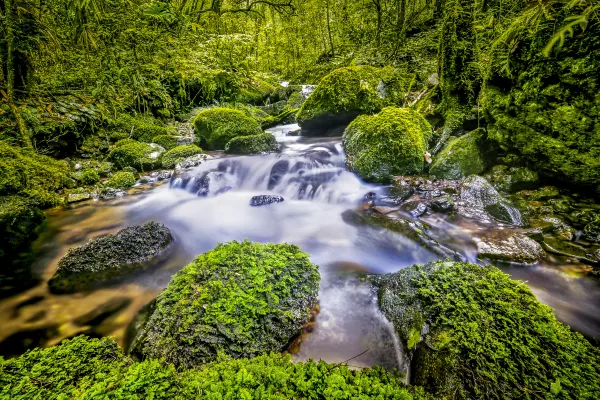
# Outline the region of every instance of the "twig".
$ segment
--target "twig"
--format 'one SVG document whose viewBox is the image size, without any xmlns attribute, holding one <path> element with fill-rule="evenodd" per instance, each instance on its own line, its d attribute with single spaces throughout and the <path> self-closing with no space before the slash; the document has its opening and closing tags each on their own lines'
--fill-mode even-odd
<svg viewBox="0 0 600 400">
<path fill-rule="evenodd" d="M 340 363 L 334 365 L 334 367 L 336 367 L 348 362 L 349 361 L 350 361 L 357 358 L 366 353 L 371 349 L 369 347 L 368 349 L 357 355 Z"/>
</svg>

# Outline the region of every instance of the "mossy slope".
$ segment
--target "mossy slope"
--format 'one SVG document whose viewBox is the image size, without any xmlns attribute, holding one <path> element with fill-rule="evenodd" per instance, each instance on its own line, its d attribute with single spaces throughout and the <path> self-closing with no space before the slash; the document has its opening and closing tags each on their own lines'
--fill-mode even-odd
<svg viewBox="0 0 600 400">
<path fill-rule="evenodd" d="M 262 133 L 261 126 L 257 121 L 240 110 L 224 108 L 212 108 L 199 112 L 194 122 L 196 135 L 201 145 L 206 144 L 209 149 L 224 149 L 225 145 L 232 139 L 239 136 L 243 136 L 254 135 Z"/>
<path fill-rule="evenodd" d="M 406 388 L 397 376 L 381 368 L 365 369 L 354 371 L 343 365 L 332 365 L 322 362 L 292 363 L 290 357 L 277 354 L 264 355 L 251 359 L 223 360 L 200 369 L 180 370 L 156 360 L 134 362 L 123 354 L 112 338 L 92 339 L 80 336 L 48 349 L 35 349 L 16 359 L 0 360 L 0 398 L 7 399 L 148 399 L 266 399 L 277 400 L 300 399 L 372 399 L 415 400 L 427 398 L 420 388 Z"/>
<path fill-rule="evenodd" d="M 163 358 L 179 366 L 191 367 L 214 361 L 220 351 L 234 358 L 249 357 L 273 351 L 282 351 L 291 339 L 299 333 L 302 325 L 310 319 L 310 308 L 316 304 L 319 282 L 318 267 L 310 262 L 308 255 L 298 250 L 296 246 L 285 244 L 257 244 L 245 241 L 217 245 L 215 249 L 203 254 L 173 277 L 170 283 L 157 299 L 155 310 L 142 330 L 139 341 L 134 346 L 134 352 L 144 357 Z"/>
<path fill-rule="evenodd" d="M 536 397 L 554 399 L 597 399 L 600 392 L 600 350 L 594 347 L 579 334 L 571 331 L 568 326 L 556 320 L 550 308 L 540 303 L 525 284 L 511 279 L 495 267 L 464 263 L 435 262 L 425 265 L 416 265 L 396 273 L 373 278 L 379 287 L 380 307 L 392 322 L 411 360 L 411 383 L 423 386 L 426 390 L 439 398 L 532 398 L 530 393 L 537 393 Z"/>
<path fill-rule="evenodd" d="M 419 114 L 411 109 L 388 107 L 373 116 L 360 116 L 349 125 L 343 134 L 343 143 L 349 169 L 356 172 L 365 180 L 385 183 L 390 181 L 392 176 L 417 174 L 423 171 L 424 165 L 424 158 L 428 140 L 431 133 L 431 128 L 428 122 Z"/>
</svg>

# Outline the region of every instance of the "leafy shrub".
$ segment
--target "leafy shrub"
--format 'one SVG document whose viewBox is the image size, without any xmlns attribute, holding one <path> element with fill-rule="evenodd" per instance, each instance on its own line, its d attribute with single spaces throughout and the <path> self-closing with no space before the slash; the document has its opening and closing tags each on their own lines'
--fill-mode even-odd
<svg viewBox="0 0 600 400">
<path fill-rule="evenodd" d="M 555 318 L 550 308 L 540 303 L 524 283 L 513 280 L 493 266 L 451 262 L 436 262 L 409 267 L 397 273 L 374 277 L 380 288 L 379 295 L 381 309 L 392 322 L 411 360 L 411 381 L 416 385 L 421 385 L 438 398 L 527 398 L 529 393 L 538 393 L 541 398 L 564 399 L 596 399 L 600 389 L 600 350 Z"/>
<path fill-rule="evenodd" d="M 163 155 L 162 160 L 162 164 L 164 168 L 173 168 L 180 162 L 191 156 L 202 153 L 202 149 L 195 145 L 184 145 L 182 146 L 178 146 L 168 151 Z"/>
<path fill-rule="evenodd" d="M 254 119 L 246 115 L 241 111 L 233 109 L 221 108 L 212 108 L 199 112 L 194 122 L 196 135 L 200 143 L 206 143 L 209 149 L 223 149 L 228 142 L 235 137 L 253 135 L 263 133 L 260 124 Z"/>
<path fill-rule="evenodd" d="M 225 153 L 236 154 L 259 154 L 279 151 L 279 146 L 274 136 L 269 133 L 261 133 L 263 134 L 244 136 L 234 138 L 227 143 L 225 147 Z"/>
<path fill-rule="evenodd" d="M 123 189 L 131 187 L 135 185 L 136 181 L 135 175 L 131 172 L 119 171 L 112 176 L 105 184 L 105 186 L 117 189 Z"/>
<path fill-rule="evenodd" d="M 378 114 L 372 116 L 364 115 L 359 117 L 348 126 L 343 135 L 343 145 L 346 153 L 348 167 L 359 174 L 365 180 L 377 182 L 389 182 L 394 175 L 408 175 L 422 172 L 424 165 L 424 156 L 431 130 L 429 123 L 419 114 L 411 109 L 387 107 Z"/>
<path fill-rule="evenodd" d="M 133 348 L 135 353 L 148 358 L 163 358 L 179 366 L 196 366 L 215 360 L 219 351 L 235 358 L 249 357 L 274 351 L 282 351 L 292 338 L 299 334 L 302 326 L 310 319 L 310 308 L 316 304 L 319 282 L 318 267 L 310 262 L 309 257 L 295 246 L 286 244 L 261 244 L 245 241 L 241 243 L 235 241 L 219 245 L 214 249 L 201 255 L 172 278 L 170 283 L 157 299 L 155 309 L 144 326 Z"/>
</svg>

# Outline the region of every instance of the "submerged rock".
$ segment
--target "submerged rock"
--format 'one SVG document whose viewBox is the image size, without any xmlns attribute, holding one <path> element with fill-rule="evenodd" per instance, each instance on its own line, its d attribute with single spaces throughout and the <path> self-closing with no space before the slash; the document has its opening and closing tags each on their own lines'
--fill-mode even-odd
<svg viewBox="0 0 600 400">
<path fill-rule="evenodd" d="M 517 263 L 525 263 L 529 264 L 537 262 L 546 255 L 542 247 L 539 243 L 527 236 L 516 234 L 508 234 L 498 231 L 492 236 L 488 236 L 484 238 L 480 238 L 477 243 L 478 258 L 494 261 L 501 261 Z"/>
<path fill-rule="evenodd" d="M 157 257 L 163 254 L 172 242 L 173 238 L 170 232 L 164 225 L 154 222 L 150 222 L 144 225 L 129 227 L 120 231 L 115 235 L 110 234 L 100 238 L 93 239 L 83 246 L 72 248 L 67 253 L 60 261 L 56 272 L 48 283 L 51 293 L 69 293 L 91 289 L 95 287 L 132 273 L 137 270 L 144 269 L 157 260 Z"/>
<path fill-rule="evenodd" d="M 523 388 L 545 394 L 559 382 L 562 398 L 591 398 L 600 391 L 600 350 L 589 343 L 584 337 L 556 319 L 550 308 L 540 303 L 525 284 L 513 280 L 493 266 L 483 266 L 475 264 L 437 261 L 429 264 L 412 266 L 397 273 L 370 277 L 377 287 L 380 308 L 392 323 L 403 345 L 404 357 L 410 364 L 410 384 L 421 386 L 435 398 L 461 399 L 486 397 L 491 398 L 523 398 Z"/>
<path fill-rule="evenodd" d="M 387 183 L 392 181 L 393 176 L 416 174 L 422 172 L 424 165 L 424 156 L 427 146 L 428 139 L 431 134 L 431 128 L 428 122 L 418 113 L 410 109 L 403 108 L 387 107 L 378 114 L 361 116 L 352 122 L 346 129 L 343 136 L 343 146 L 346 153 L 348 168 L 355 172 L 367 181 Z"/>
<path fill-rule="evenodd" d="M 320 278 L 317 266 L 311 263 L 307 254 L 302 252 L 295 246 L 287 244 L 261 244 L 244 241 L 217 245 L 215 249 L 203 254 L 175 275 L 167 287 L 156 300 L 155 308 L 134 345 L 133 353 L 143 357 L 162 359 L 181 367 L 194 367 L 216 360 L 219 352 L 233 358 L 249 358 L 265 353 L 282 351 L 301 330 L 302 326 L 311 318 L 310 309 L 316 305 Z"/>
<path fill-rule="evenodd" d="M 524 223 L 520 211 L 509 203 L 510 202 L 500 195 L 496 189 L 483 178 L 476 175 L 471 175 L 462 182 L 460 189 L 460 196 L 457 204 L 459 213 L 469 218 L 479 219 L 485 222 L 489 222 L 492 218 L 498 221 L 517 226 L 522 226 Z"/>
<path fill-rule="evenodd" d="M 250 201 L 250 206 L 255 207 L 267 205 L 275 203 L 279 203 L 284 201 L 284 198 L 282 196 L 272 195 L 260 195 L 256 196 L 253 196 Z"/>
</svg>

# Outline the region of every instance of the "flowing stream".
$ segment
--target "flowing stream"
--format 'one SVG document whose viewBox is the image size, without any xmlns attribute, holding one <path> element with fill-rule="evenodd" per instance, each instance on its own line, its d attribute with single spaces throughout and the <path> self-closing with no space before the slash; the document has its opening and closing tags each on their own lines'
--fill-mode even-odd
<svg viewBox="0 0 600 400">
<path fill-rule="evenodd" d="M 199 254 L 213 248 L 219 242 L 248 239 L 253 241 L 294 243 L 310 254 L 313 262 L 319 265 L 322 278 L 320 293 L 320 311 L 313 331 L 305 336 L 294 357 L 299 360 L 320 359 L 336 363 L 351 359 L 350 366 L 361 367 L 377 364 L 392 368 L 402 368 L 401 349 L 391 325 L 378 310 L 376 294 L 369 288 L 354 281 L 357 272 L 387 273 L 397 271 L 413 264 L 431 261 L 439 257 L 404 236 L 386 230 L 346 223 L 341 215 L 364 204 L 365 193 L 384 191 L 384 187 L 366 184 L 344 168 L 344 156 L 339 138 L 307 138 L 287 136 L 288 132 L 298 130 L 297 124 L 271 129 L 283 146 L 281 154 L 241 157 L 219 157 L 173 178 L 168 185 L 138 186 L 132 195 L 109 201 L 94 201 L 78 204 L 70 209 L 56 209 L 48 212 L 49 230 L 35 244 L 41 255 L 33 267 L 42 280 L 38 286 L 14 296 L 0 301 L 0 355 L 15 356 L 32 347 L 53 345 L 65 338 L 84 333 L 93 336 L 113 335 L 122 345 L 128 341 L 128 326 L 139 309 L 159 294 L 173 274 Z M 176 237 L 176 254 L 159 266 L 115 285 L 90 292 L 67 295 L 53 295 L 48 292 L 46 282 L 69 247 L 80 245 L 93 238 L 150 220 L 164 223 Z M 566 273 L 563 259 L 550 257 L 540 265 L 502 267 L 515 278 L 526 281 L 540 300 L 554 308 L 559 318 L 590 338 L 600 338 L 600 286 L 596 280 Z M 457 224 L 435 215 L 427 221 L 445 233 L 438 239 L 470 261 L 476 261 L 470 237 L 479 230 L 490 229 L 473 222 Z M 261 207 L 249 207 L 249 201 L 254 195 L 283 195 L 284 202 Z"/>
</svg>

